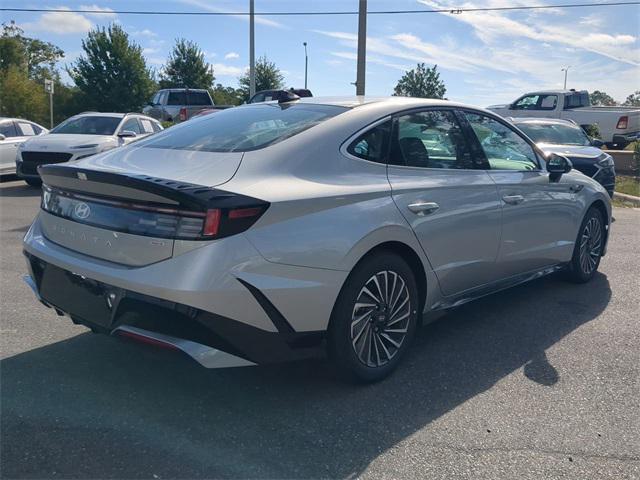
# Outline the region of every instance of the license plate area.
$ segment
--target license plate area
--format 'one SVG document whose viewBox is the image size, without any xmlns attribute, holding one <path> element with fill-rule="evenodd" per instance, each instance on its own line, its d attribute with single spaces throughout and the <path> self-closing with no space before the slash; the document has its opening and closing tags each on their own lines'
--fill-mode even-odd
<svg viewBox="0 0 640 480">
<path fill-rule="evenodd" d="M 111 327 L 113 319 L 113 314 L 122 295 L 122 291 L 92 279 L 62 269 L 49 264 L 45 264 L 40 283 L 40 294 L 43 300 L 67 314 L 91 324 L 95 324 L 107 328 Z"/>
</svg>

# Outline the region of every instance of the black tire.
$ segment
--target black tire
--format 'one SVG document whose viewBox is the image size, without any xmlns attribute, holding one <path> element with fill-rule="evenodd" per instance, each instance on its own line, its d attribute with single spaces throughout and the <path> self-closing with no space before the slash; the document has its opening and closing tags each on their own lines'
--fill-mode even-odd
<svg viewBox="0 0 640 480">
<path fill-rule="evenodd" d="M 587 212 L 581 224 L 576 241 L 572 258 L 569 265 L 568 279 L 576 283 L 585 283 L 591 280 L 597 271 L 601 258 L 605 242 L 606 236 L 605 224 L 603 216 L 599 209 L 591 207 Z"/>
<path fill-rule="evenodd" d="M 38 178 L 38 179 L 29 178 L 25 178 L 24 180 L 29 186 L 39 188 L 42 186 L 42 180 Z"/>
<path fill-rule="evenodd" d="M 362 261 L 353 270 L 344 284 L 333 309 L 328 334 L 328 352 L 330 358 L 340 375 L 352 381 L 371 382 L 379 381 L 387 376 L 397 367 L 415 335 L 420 301 L 413 272 L 404 260 L 396 254 L 383 251 Z M 368 286 L 372 288 L 376 285 L 376 279 L 380 288 L 376 287 L 375 296 L 383 298 L 381 303 L 363 291 Z M 408 306 L 400 305 L 406 299 Z M 361 306 L 366 304 L 376 307 Z"/>
</svg>

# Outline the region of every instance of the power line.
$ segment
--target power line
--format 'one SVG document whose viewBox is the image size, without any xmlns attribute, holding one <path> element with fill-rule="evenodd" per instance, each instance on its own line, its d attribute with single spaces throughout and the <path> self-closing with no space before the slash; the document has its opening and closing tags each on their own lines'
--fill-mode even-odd
<svg viewBox="0 0 640 480">
<path fill-rule="evenodd" d="M 369 11 L 367 15 L 413 14 L 434 13 L 444 13 L 457 14 L 478 12 L 532 10 L 557 9 L 602 7 L 640 5 L 640 1 L 626 1 L 624 2 L 568 4 L 541 5 L 502 7 L 455 8 L 439 9 L 386 10 Z M 156 11 L 122 10 L 72 9 L 66 9 L 62 10 L 50 8 L 22 8 L 0 7 L 0 11 L 10 12 L 59 13 L 75 13 L 117 15 L 177 15 L 200 16 L 249 16 L 250 12 L 233 12 L 229 11 L 217 12 L 183 11 Z M 255 16 L 316 16 L 339 15 L 358 15 L 358 11 L 302 11 L 300 12 L 256 12 Z"/>
</svg>

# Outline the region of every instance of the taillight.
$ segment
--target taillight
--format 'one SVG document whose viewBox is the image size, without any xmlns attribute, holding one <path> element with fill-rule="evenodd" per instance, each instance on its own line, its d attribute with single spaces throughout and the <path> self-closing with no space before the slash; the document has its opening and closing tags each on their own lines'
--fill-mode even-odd
<svg viewBox="0 0 640 480">
<path fill-rule="evenodd" d="M 259 219 L 269 206 L 267 202 L 231 194 L 227 195 L 219 208 L 210 208 L 205 211 L 194 211 L 151 204 L 132 203 L 124 201 L 92 197 L 60 190 L 44 185 L 41 206 L 43 210 L 53 215 L 76 222 L 110 230 L 139 235 L 163 238 L 190 240 L 209 240 L 237 234 L 249 228 Z"/>
<path fill-rule="evenodd" d="M 180 109 L 179 114 L 180 121 L 186 121 L 187 119 L 187 109 L 183 107 L 183 108 Z"/>
<path fill-rule="evenodd" d="M 626 129 L 628 126 L 628 116 L 621 116 L 618 121 L 616 128 L 619 129 Z"/>
</svg>

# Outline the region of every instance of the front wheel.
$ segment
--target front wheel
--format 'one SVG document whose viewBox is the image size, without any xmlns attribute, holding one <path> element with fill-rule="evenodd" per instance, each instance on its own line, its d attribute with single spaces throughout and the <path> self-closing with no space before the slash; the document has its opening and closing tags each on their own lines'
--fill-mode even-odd
<svg viewBox="0 0 640 480">
<path fill-rule="evenodd" d="M 415 333 L 419 305 L 418 292 L 413 272 L 402 258 L 392 253 L 384 252 L 369 258 L 358 264 L 343 286 L 333 311 L 328 334 L 328 344 L 329 356 L 340 373 L 350 379 L 365 382 L 372 382 L 380 380 L 390 374 L 396 368 L 407 349 Z"/>
<path fill-rule="evenodd" d="M 584 218 L 580 228 L 574 249 L 573 256 L 569 265 L 569 279 L 577 283 L 586 283 L 594 276 L 598 268 L 601 258 L 604 246 L 605 238 L 605 227 L 602 213 L 596 208 L 592 207 L 588 211 Z"/>
</svg>

